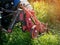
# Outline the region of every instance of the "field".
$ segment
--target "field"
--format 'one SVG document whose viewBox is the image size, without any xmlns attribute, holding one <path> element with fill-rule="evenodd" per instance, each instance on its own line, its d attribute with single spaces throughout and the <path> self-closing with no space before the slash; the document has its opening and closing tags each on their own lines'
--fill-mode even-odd
<svg viewBox="0 0 60 45">
<path fill-rule="evenodd" d="M 56 7 L 57 6 L 53 3 L 49 4 L 51 3 L 47 3 L 43 1 L 37 2 L 39 1 L 32 3 L 32 5 L 36 13 L 37 19 L 41 22 L 48 23 L 49 34 L 45 33 L 44 35 L 40 35 L 38 38 L 32 39 L 30 33 L 26 31 L 27 32 L 24 32 L 20 29 L 18 25 L 19 23 L 14 26 L 13 31 L 12 33 L 8 33 L 7 35 L 7 33 L 3 33 L 2 37 L 3 39 L 3 45 L 60 45 L 60 12 L 59 14 L 60 10 L 59 5 L 57 4 L 59 6 Z M 16 27 L 16 25 L 17 25 L 17 26 Z"/>
</svg>

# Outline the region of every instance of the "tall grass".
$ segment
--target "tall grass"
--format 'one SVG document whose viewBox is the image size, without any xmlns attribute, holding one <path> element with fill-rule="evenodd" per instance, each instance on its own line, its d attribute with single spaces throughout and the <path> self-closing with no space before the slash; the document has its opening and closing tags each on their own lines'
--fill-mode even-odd
<svg viewBox="0 0 60 45">
<path fill-rule="evenodd" d="M 3 39 L 5 40 L 4 45 L 60 45 L 58 35 L 55 34 L 54 36 L 50 31 L 49 34 L 45 33 L 44 35 L 41 35 L 37 38 L 33 39 L 29 36 L 31 36 L 29 32 L 22 32 L 22 30 L 17 27 L 14 27 L 13 32 L 10 34 L 5 34 L 6 37 Z"/>
<path fill-rule="evenodd" d="M 49 34 L 45 34 L 45 35 L 38 37 L 40 38 L 34 39 L 32 44 L 35 45 L 58 45 L 58 37 L 55 35 Z"/>
</svg>

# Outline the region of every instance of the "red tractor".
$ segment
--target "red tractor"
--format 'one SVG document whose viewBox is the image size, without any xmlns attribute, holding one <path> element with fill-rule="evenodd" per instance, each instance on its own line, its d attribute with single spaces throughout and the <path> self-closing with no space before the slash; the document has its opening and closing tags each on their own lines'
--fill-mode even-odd
<svg viewBox="0 0 60 45">
<path fill-rule="evenodd" d="M 48 32 L 47 28 L 47 24 L 45 24 L 41 22 L 37 19 L 33 10 L 30 10 L 24 7 L 22 7 L 25 13 L 25 18 L 22 18 L 23 16 L 21 14 L 20 18 L 22 19 L 19 20 L 23 19 L 21 20 L 26 22 L 24 22 L 25 24 L 24 26 L 22 23 L 22 30 L 25 31 L 26 30 L 30 32 L 32 37 L 33 38 L 38 37 L 39 34 L 46 32 Z"/>
<path fill-rule="evenodd" d="M 19 9 L 15 11 L 11 10 L 7 10 L 3 8 L 1 8 L 0 19 L 1 26 L 0 24 L 1 30 L 8 32 L 12 32 L 12 29 L 15 23 L 19 21 L 21 22 L 21 26 L 23 31 L 27 31 L 26 30 L 31 33 L 31 37 L 33 38 L 38 37 L 39 33 L 42 34 L 40 33 L 48 32 L 47 27 L 47 25 L 43 23 L 40 22 L 36 17 L 33 10 L 31 11 L 25 8 L 25 7 L 21 7 L 24 9 L 22 10 L 23 9 Z M 6 16 L 6 14 L 7 14 L 7 15 Z M 6 27 L 7 27 L 7 28 L 6 29 Z"/>
</svg>

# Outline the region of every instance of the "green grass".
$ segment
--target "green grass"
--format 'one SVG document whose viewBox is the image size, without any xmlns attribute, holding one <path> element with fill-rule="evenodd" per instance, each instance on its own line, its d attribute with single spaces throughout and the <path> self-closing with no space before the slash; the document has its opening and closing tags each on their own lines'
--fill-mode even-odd
<svg viewBox="0 0 60 45">
<path fill-rule="evenodd" d="M 29 32 L 21 32 L 23 31 L 19 28 L 18 27 L 14 27 L 13 32 L 9 34 L 5 34 L 6 38 L 3 38 L 7 41 L 4 42 L 4 45 L 30 45 L 31 39 Z"/>
<path fill-rule="evenodd" d="M 32 39 L 29 32 L 22 32 L 22 30 L 20 28 L 16 27 L 14 27 L 13 32 L 8 34 L 6 33 L 4 37 L 3 36 L 4 41 L 4 45 L 60 45 L 60 37 L 59 39 L 60 36 L 56 34 L 53 35 L 53 33 L 49 32 L 49 34 L 45 33 L 44 35 L 40 35 L 38 38 Z"/>
<path fill-rule="evenodd" d="M 59 43 L 58 37 L 59 36 L 50 34 L 46 34 L 42 36 L 40 36 L 40 37 L 33 40 L 32 44 L 35 45 L 58 45 Z"/>
</svg>

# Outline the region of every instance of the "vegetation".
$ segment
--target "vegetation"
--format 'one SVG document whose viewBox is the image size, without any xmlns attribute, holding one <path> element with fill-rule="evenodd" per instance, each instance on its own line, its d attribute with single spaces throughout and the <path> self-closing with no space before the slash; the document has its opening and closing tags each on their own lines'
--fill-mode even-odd
<svg viewBox="0 0 60 45">
<path fill-rule="evenodd" d="M 8 34 L 9 33 L 3 33 L 2 37 L 3 41 L 3 45 L 60 45 L 60 24 L 56 17 L 55 13 L 54 12 L 56 8 L 55 9 L 54 5 L 50 4 L 45 3 L 47 2 L 42 1 L 40 2 L 34 2 L 32 5 L 36 13 L 37 18 L 42 22 L 47 23 L 48 23 L 49 33 L 50 34 L 46 34 L 46 33 L 43 35 L 41 35 L 37 38 L 33 39 L 30 37 L 30 33 L 26 31 L 27 32 L 24 32 L 17 26 L 14 27 L 13 32 Z"/>
</svg>

